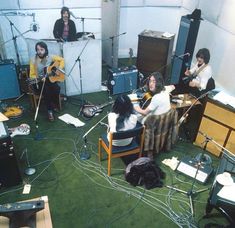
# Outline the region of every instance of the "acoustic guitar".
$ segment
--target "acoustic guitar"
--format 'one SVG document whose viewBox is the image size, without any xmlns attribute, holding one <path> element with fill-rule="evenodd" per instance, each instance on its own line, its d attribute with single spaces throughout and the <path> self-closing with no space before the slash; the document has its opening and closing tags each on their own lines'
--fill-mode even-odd
<svg viewBox="0 0 235 228">
<path fill-rule="evenodd" d="M 84 105 L 83 109 L 82 110 L 83 116 L 87 118 L 91 118 L 92 117 L 96 115 L 94 114 L 101 113 L 103 108 L 113 103 L 113 101 L 110 102 L 108 102 L 101 105 Z"/>
<path fill-rule="evenodd" d="M 44 70 L 44 75 L 42 75 L 36 78 L 29 78 L 27 81 L 29 85 L 35 84 L 41 81 L 43 78 L 48 77 L 50 82 L 54 83 L 55 82 L 63 82 L 65 79 L 65 72 L 59 68 L 59 63 L 58 61 L 54 61 L 53 63 L 52 61 L 50 65 L 45 67 Z"/>
</svg>

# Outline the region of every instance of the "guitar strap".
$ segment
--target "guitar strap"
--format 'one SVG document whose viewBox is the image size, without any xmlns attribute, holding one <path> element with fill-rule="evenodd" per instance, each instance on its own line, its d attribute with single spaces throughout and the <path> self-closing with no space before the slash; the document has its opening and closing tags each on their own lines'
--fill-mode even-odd
<svg viewBox="0 0 235 228">
<path fill-rule="evenodd" d="M 205 67 L 209 64 L 206 64 L 204 65 L 197 70 L 193 75 L 195 77 L 197 77 L 200 72 L 204 69 L 205 69 Z"/>
</svg>

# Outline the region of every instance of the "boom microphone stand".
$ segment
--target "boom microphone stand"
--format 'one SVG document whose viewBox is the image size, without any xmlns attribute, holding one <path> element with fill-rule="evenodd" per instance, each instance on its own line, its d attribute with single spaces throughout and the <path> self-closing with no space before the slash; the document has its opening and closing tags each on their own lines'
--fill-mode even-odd
<svg viewBox="0 0 235 228">
<path fill-rule="evenodd" d="M 193 201 L 193 197 L 199 193 L 209 190 L 209 188 L 210 187 L 195 191 L 193 191 L 196 180 L 197 174 L 198 176 L 199 169 L 202 165 L 203 163 L 203 159 L 208 142 L 212 139 L 204 135 L 206 138 L 204 144 L 203 151 L 200 157 L 198 162 L 194 165 L 198 168 L 196 168 L 195 176 L 193 177 L 193 181 L 191 187 L 188 191 L 185 191 L 175 187 L 169 186 L 167 185 L 166 187 L 168 188 L 184 194 L 189 198 L 190 207 L 192 216 L 194 216 L 194 210 Z"/>
<path fill-rule="evenodd" d="M 72 71 L 73 71 L 74 68 L 78 61 L 79 63 L 79 69 L 80 83 L 81 99 L 81 108 L 83 108 L 85 101 L 84 103 L 83 93 L 82 78 L 81 62 L 81 59 L 80 58 L 87 45 L 90 40 L 91 39 L 88 39 L 82 50 L 75 61 L 74 64 L 71 69 L 67 76 L 68 77 L 70 76 Z"/>
<path fill-rule="evenodd" d="M 17 62 L 20 67 L 21 65 L 19 55 L 17 42 L 16 39 L 21 36 L 22 36 L 27 33 L 31 31 L 31 29 L 28 30 L 22 33 L 18 30 L 14 24 L 8 17 L 6 14 L 3 14 L 10 24 L 11 31 L 12 37 L 12 38 L 0 44 L 0 46 L 2 46 L 9 42 L 13 40 L 14 47 L 17 59 Z M 19 35 L 17 35 L 15 36 L 13 29 L 13 28 L 17 31 Z"/>
<path fill-rule="evenodd" d="M 86 160 L 90 158 L 90 154 L 87 150 L 87 135 L 99 124 L 106 118 L 108 114 L 106 115 L 102 118 L 93 126 L 85 133 L 82 137 L 84 141 L 83 149 L 82 150 L 80 154 L 81 161 L 82 160 Z"/>
</svg>

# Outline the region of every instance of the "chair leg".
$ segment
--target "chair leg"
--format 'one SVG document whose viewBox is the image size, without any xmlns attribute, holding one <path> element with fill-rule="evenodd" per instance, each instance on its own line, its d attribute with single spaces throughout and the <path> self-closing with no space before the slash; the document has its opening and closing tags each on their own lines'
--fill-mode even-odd
<svg viewBox="0 0 235 228">
<path fill-rule="evenodd" d="M 112 156 L 108 155 L 108 176 L 111 176 L 111 157 Z"/>
</svg>

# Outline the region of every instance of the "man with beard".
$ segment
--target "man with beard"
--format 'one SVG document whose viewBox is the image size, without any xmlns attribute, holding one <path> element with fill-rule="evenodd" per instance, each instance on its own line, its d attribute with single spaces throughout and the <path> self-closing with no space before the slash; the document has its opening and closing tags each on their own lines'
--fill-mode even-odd
<svg viewBox="0 0 235 228">
<path fill-rule="evenodd" d="M 76 27 L 74 22 L 70 19 L 70 15 L 69 8 L 67 7 L 63 7 L 61 10 L 61 18 L 55 21 L 53 32 L 55 38 L 62 42 L 71 41 L 76 41 Z"/>
<path fill-rule="evenodd" d="M 52 83 L 48 77 L 47 76 L 45 70 L 46 72 L 47 67 L 51 65 L 53 63 L 57 63 L 58 67 L 58 69 L 63 69 L 64 67 L 64 60 L 62 57 L 54 55 L 50 56 L 49 56 L 47 44 L 43 42 L 40 42 L 36 43 L 35 48 L 36 53 L 35 57 L 30 60 L 30 78 L 33 79 L 37 79 L 35 84 L 31 87 L 35 93 L 36 94 L 40 94 L 41 90 L 43 89 L 42 93 L 44 98 L 45 103 L 47 108 L 48 116 L 49 121 L 54 121 L 54 117 L 53 112 L 54 111 L 58 110 L 58 105 L 60 89 L 59 85 L 55 82 Z"/>
</svg>

